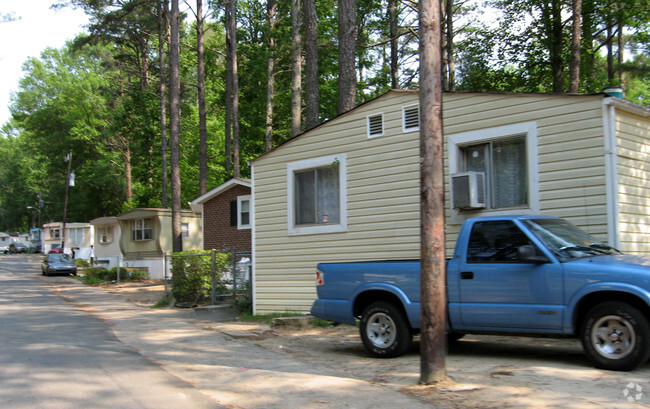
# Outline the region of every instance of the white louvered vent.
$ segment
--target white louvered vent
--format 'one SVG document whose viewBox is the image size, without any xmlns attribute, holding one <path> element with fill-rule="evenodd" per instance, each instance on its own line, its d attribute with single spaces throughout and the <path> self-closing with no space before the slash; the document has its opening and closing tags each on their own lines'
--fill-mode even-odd
<svg viewBox="0 0 650 409">
<path fill-rule="evenodd" d="M 367 118 L 368 134 L 368 138 L 372 138 L 384 135 L 383 122 L 383 114 L 376 114 L 374 115 L 369 115 Z"/>
<path fill-rule="evenodd" d="M 419 130 L 420 121 L 419 114 L 419 105 L 412 105 L 403 107 L 403 128 L 404 132 L 414 131 Z"/>
</svg>

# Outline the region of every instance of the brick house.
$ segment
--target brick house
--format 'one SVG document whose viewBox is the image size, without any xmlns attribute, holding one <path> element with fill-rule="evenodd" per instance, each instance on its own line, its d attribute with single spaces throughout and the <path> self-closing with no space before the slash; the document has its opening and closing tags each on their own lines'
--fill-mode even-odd
<svg viewBox="0 0 650 409">
<path fill-rule="evenodd" d="M 250 252 L 252 248 L 252 215 L 251 184 L 250 180 L 234 178 L 201 196 L 190 203 L 193 211 L 201 216 L 203 227 L 203 248 L 207 250 L 213 249 L 234 248 L 239 252 Z"/>
</svg>

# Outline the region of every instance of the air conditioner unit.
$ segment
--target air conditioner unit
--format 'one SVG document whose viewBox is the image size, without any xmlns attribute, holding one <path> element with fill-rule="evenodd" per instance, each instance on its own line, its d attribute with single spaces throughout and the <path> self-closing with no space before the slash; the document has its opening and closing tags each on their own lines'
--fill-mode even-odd
<svg viewBox="0 0 650 409">
<path fill-rule="evenodd" d="M 462 210 L 486 208 L 486 191 L 485 172 L 468 171 L 451 175 L 451 196 L 453 208 Z"/>
</svg>

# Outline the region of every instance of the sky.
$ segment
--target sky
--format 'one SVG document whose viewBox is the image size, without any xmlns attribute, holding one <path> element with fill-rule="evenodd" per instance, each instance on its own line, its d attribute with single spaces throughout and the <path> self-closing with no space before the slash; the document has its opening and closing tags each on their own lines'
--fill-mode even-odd
<svg viewBox="0 0 650 409">
<path fill-rule="evenodd" d="M 84 32 L 84 25 L 88 24 L 88 19 L 82 11 L 68 8 L 58 11 L 51 10 L 49 6 L 57 0 L 0 0 L 0 15 L 12 14 L 16 21 L 8 22 L 0 22 L 0 84 L 0 126 L 10 118 L 9 108 L 10 100 L 10 93 L 18 91 L 19 80 L 23 77 L 22 64 L 30 57 L 39 57 L 42 51 L 48 47 L 59 48 L 63 46 L 67 40 L 71 40 L 78 34 Z"/>
</svg>

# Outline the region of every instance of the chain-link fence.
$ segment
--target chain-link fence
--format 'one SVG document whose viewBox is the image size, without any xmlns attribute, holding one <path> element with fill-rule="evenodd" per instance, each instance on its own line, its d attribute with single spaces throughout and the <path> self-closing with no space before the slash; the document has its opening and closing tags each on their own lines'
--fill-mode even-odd
<svg viewBox="0 0 650 409">
<path fill-rule="evenodd" d="M 165 255 L 164 260 L 165 292 L 171 292 L 178 303 L 191 305 L 206 304 L 214 305 L 221 301 L 230 300 L 234 303 L 246 306 L 250 304 L 252 299 L 251 252 L 240 252 L 235 249 L 214 250 L 194 251 Z"/>
</svg>

